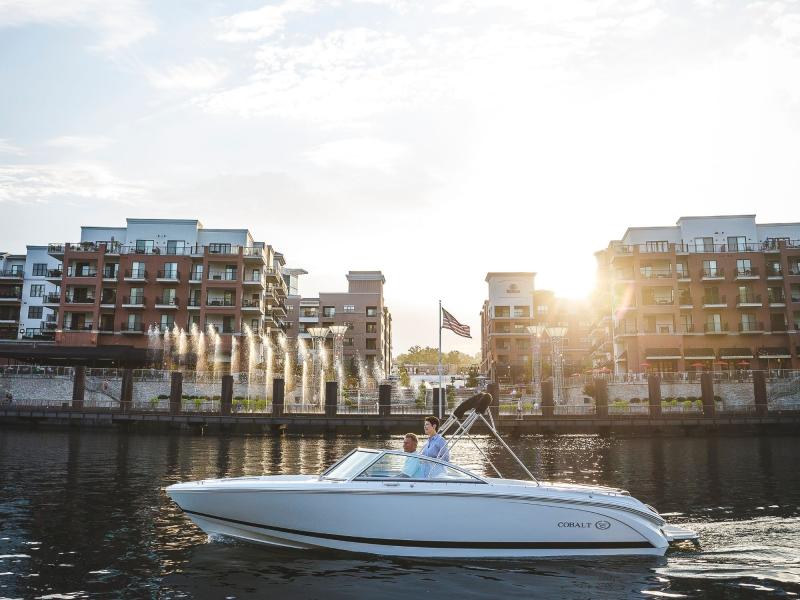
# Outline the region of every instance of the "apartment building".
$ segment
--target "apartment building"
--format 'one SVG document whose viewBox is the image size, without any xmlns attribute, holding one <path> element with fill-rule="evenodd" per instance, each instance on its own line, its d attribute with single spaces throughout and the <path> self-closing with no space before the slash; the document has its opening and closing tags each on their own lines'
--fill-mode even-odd
<svg viewBox="0 0 800 600">
<path fill-rule="evenodd" d="M 196 220 L 154 219 L 127 219 L 125 227 L 82 227 L 80 241 L 49 244 L 47 252 L 62 264 L 48 271 L 46 279 L 57 286 L 57 291 L 44 297 L 44 305 L 57 311 L 56 340 L 59 345 L 76 346 L 122 345 L 145 349 L 148 326 L 154 325 L 163 331 L 177 325 L 188 330 L 193 324 L 204 330 L 211 326 L 222 335 L 223 353 L 230 350 L 230 335 L 240 335 L 246 326 L 263 335 L 274 335 L 285 328 L 287 285 L 282 273 L 285 259 L 268 244 L 255 241 L 248 229 L 208 229 Z"/>
<path fill-rule="evenodd" d="M 481 351 L 482 355 L 481 370 L 490 380 L 501 382 L 529 382 L 531 378 L 531 336 L 526 328 L 535 323 L 534 318 L 535 272 L 488 272 L 485 279 L 488 286 L 488 299 L 484 301 L 481 313 Z"/>
<path fill-rule="evenodd" d="M 287 302 L 289 321 L 287 336 L 296 339 L 312 339 L 307 328 L 340 325 L 348 326 L 343 338 L 343 351 L 346 363 L 358 355 L 363 359 L 368 372 L 373 373 L 377 367 L 385 378 L 391 373 L 392 363 L 391 341 L 392 337 L 392 318 L 384 298 L 385 278 L 381 271 L 349 271 L 347 275 L 348 288 L 347 292 L 320 292 L 318 297 L 303 297 L 298 294 L 290 296 Z M 305 270 L 291 270 L 290 278 L 305 274 Z M 330 335 L 325 341 L 327 347 L 333 349 L 333 339 Z M 297 290 L 295 280 L 290 280 L 290 286 Z"/>
<path fill-rule="evenodd" d="M 595 361 L 609 360 L 617 372 L 654 370 L 665 371 L 718 368 L 799 368 L 800 332 L 800 223 L 756 223 L 756 215 L 722 215 L 716 216 L 681 217 L 673 227 L 629 227 L 622 239 L 610 242 L 607 248 L 598 253 L 598 290 L 595 296 L 605 315 L 600 315 L 592 337 Z"/>
<path fill-rule="evenodd" d="M 486 275 L 489 297 L 484 303 L 481 313 L 481 337 L 482 359 L 481 370 L 490 380 L 511 383 L 528 383 L 532 380 L 533 339 L 528 330 L 529 325 L 560 326 L 566 327 L 566 332 L 561 342 L 563 373 L 568 374 L 581 373 L 591 364 L 589 335 L 594 324 L 589 301 L 558 298 L 553 291 L 535 289 L 535 272 L 493 272 Z M 545 376 L 549 373 L 551 364 L 550 341 L 545 336 L 539 345 Z"/>
<path fill-rule="evenodd" d="M 47 246 L 26 245 L 25 275 L 22 293 L 22 305 L 20 315 L 19 339 L 28 340 L 54 340 L 56 325 L 56 312 L 44 305 L 44 301 L 49 295 L 58 292 L 58 286 L 48 279 L 49 272 L 59 267 L 59 261 L 53 257 L 49 255 Z"/>
<path fill-rule="evenodd" d="M 18 338 L 19 334 L 23 289 L 25 274 L 25 255 L 13 254 L 6 252 L 0 252 L 0 340 L 14 340 Z"/>
</svg>

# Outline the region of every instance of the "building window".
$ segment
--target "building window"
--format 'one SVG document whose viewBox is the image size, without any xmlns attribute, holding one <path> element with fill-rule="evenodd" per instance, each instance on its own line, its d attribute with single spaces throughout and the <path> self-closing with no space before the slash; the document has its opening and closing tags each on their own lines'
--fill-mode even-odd
<svg viewBox="0 0 800 600">
<path fill-rule="evenodd" d="M 134 278 L 143 278 L 146 276 L 145 263 L 143 262 L 132 262 L 131 277 Z"/>
<path fill-rule="evenodd" d="M 645 252 L 668 252 L 668 241 L 647 241 L 645 245 Z"/>
<path fill-rule="evenodd" d="M 793 315 L 794 323 L 794 330 L 798 331 L 799 329 L 800 331 L 800 311 L 794 311 Z"/>
<path fill-rule="evenodd" d="M 183 255 L 185 251 L 186 242 L 179 240 L 168 240 L 167 242 L 166 253 L 170 255 Z"/>
<path fill-rule="evenodd" d="M 193 265 L 190 277 L 191 280 L 196 281 L 202 280 L 203 276 L 203 266 L 204 265 L 200 264 Z"/>
<path fill-rule="evenodd" d="M 44 297 L 44 284 L 32 284 L 30 287 L 30 297 Z"/>
<path fill-rule="evenodd" d="M 377 333 L 377 324 L 375 323 L 370 322 L 366 323 L 366 333 Z"/>
<path fill-rule="evenodd" d="M 41 319 L 43 312 L 43 307 L 39 306 L 32 306 L 28 308 L 28 319 Z"/>
<path fill-rule="evenodd" d="M 352 337 L 347 337 L 343 338 L 343 346 L 350 347 L 354 345 Z"/>
<path fill-rule="evenodd" d="M 742 236 L 729 236 L 727 239 L 728 251 L 734 252 L 739 251 L 739 252 L 746 251 L 747 247 L 746 241 L 746 237 Z"/>
<path fill-rule="evenodd" d="M 144 288 L 140 287 L 132 288 L 131 287 L 130 294 L 129 304 L 142 304 L 144 301 Z"/>
<path fill-rule="evenodd" d="M 230 243 L 213 243 L 208 245 L 209 253 L 230 254 L 232 247 Z"/>
<path fill-rule="evenodd" d="M 538 305 L 536 308 L 538 314 L 541 315 L 546 315 L 548 311 L 548 306 L 546 305 Z"/>
<path fill-rule="evenodd" d="M 172 329 L 174 325 L 174 314 L 162 314 L 160 318 L 160 324 L 161 330 L 165 332 Z"/>
<path fill-rule="evenodd" d="M 330 318 L 334 317 L 335 313 L 335 307 L 331 306 L 324 306 L 323 309 L 323 317 L 326 318 Z"/>
<path fill-rule="evenodd" d="M 716 260 L 703 260 L 703 276 L 710 277 L 715 277 L 719 276 L 721 272 L 718 269 Z"/>
<path fill-rule="evenodd" d="M 510 306 L 494 306 L 494 318 L 506 318 L 510 317 Z"/>
<path fill-rule="evenodd" d="M 530 318 L 530 307 L 526 306 L 514 306 L 514 311 L 513 316 L 517 318 Z"/>
<path fill-rule="evenodd" d="M 164 268 L 164 278 L 169 279 L 177 279 L 178 275 L 178 263 L 174 262 L 165 263 Z"/>
<path fill-rule="evenodd" d="M 376 350 L 377 346 L 376 339 L 372 338 L 370 338 L 365 340 L 365 348 L 368 350 Z"/>
<path fill-rule="evenodd" d="M 136 240 L 135 247 L 135 252 L 140 253 L 144 253 L 149 254 L 153 252 L 154 244 L 154 240 Z"/>
<path fill-rule="evenodd" d="M 47 263 L 35 263 L 33 266 L 33 270 L 32 275 L 35 276 L 47 276 Z"/>
<path fill-rule="evenodd" d="M 350 313 L 356 312 L 355 311 L 355 305 L 350 304 L 347 304 L 343 305 L 343 312 Z"/>
<path fill-rule="evenodd" d="M 378 315 L 377 311 L 377 307 L 366 307 L 366 316 L 369 317 L 377 317 Z"/>
<path fill-rule="evenodd" d="M 695 239 L 695 250 L 698 252 L 713 252 L 713 237 L 699 237 Z"/>
</svg>

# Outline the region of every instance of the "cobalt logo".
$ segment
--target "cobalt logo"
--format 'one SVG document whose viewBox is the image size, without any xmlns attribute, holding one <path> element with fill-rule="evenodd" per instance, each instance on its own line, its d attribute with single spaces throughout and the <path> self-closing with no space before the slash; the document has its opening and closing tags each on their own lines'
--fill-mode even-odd
<svg viewBox="0 0 800 600">
<path fill-rule="evenodd" d="M 595 522 L 595 527 L 600 530 L 606 530 L 610 528 L 611 527 L 611 523 L 607 521 L 603 520 L 602 520 Z"/>
</svg>

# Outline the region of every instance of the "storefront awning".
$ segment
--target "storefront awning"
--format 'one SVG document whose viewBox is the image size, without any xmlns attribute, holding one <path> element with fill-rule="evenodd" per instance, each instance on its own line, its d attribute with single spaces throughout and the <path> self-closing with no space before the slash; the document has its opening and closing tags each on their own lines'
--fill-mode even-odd
<svg viewBox="0 0 800 600">
<path fill-rule="evenodd" d="M 713 349 L 709 348 L 686 348 L 684 351 L 684 357 L 688 360 L 712 360 L 716 358 L 716 355 Z"/>
<path fill-rule="evenodd" d="M 748 348 L 722 348 L 720 351 L 720 358 L 725 360 L 740 359 L 753 359 L 753 352 Z"/>
<path fill-rule="evenodd" d="M 646 360 L 677 360 L 682 358 L 681 353 L 679 348 L 648 348 L 645 353 Z"/>
<path fill-rule="evenodd" d="M 791 358 L 791 355 L 789 349 L 784 347 L 767 347 L 759 349 L 758 353 L 758 357 L 764 359 L 787 358 Z"/>
</svg>

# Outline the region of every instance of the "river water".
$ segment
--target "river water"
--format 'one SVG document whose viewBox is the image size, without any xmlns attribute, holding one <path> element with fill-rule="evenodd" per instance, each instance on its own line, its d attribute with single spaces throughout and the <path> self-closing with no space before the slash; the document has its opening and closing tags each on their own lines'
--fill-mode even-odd
<svg viewBox="0 0 800 600">
<path fill-rule="evenodd" d="M 0 598 L 325 598 L 410 598 L 421 595 L 443 598 L 701 598 L 798 597 L 800 586 L 800 439 L 791 436 L 618 438 L 588 435 L 530 436 L 509 440 L 514 449 L 540 478 L 623 487 L 675 522 L 700 531 L 702 545 L 672 550 L 661 558 L 602 558 L 480 562 L 430 561 L 278 550 L 236 542 L 211 542 L 183 516 L 162 490 L 173 482 L 210 477 L 291 473 L 316 473 L 355 446 L 400 448 L 401 437 L 364 440 L 354 437 L 236 437 L 126 434 L 113 432 L 0 429 Z M 464 446 L 453 457 L 455 461 L 490 475 L 480 455 Z M 518 476 L 493 440 L 480 440 L 505 476 Z"/>
</svg>

